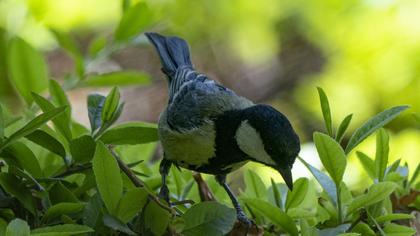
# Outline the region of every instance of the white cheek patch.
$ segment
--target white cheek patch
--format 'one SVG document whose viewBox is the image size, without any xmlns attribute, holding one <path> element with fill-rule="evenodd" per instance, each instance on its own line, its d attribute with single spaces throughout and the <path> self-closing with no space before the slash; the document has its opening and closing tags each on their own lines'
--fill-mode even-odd
<svg viewBox="0 0 420 236">
<path fill-rule="evenodd" d="M 241 124 L 237 130 L 235 138 L 240 149 L 249 156 L 254 159 L 260 162 L 264 163 L 268 165 L 274 165 L 276 164 L 270 157 L 265 150 L 263 142 L 258 132 L 249 124 L 247 120 L 244 120 Z"/>
</svg>

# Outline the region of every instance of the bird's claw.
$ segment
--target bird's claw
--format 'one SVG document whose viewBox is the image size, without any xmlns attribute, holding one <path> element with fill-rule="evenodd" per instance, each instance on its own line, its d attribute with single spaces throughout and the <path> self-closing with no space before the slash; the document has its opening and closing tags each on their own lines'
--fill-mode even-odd
<svg viewBox="0 0 420 236">
<path fill-rule="evenodd" d="M 170 206 L 171 206 L 170 202 L 169 191 L 168 187 L 165 185 L 163 185 L 160 190 L 159 194 L 159 198 L 165 200 L 169 205 Z"/>
</svg>

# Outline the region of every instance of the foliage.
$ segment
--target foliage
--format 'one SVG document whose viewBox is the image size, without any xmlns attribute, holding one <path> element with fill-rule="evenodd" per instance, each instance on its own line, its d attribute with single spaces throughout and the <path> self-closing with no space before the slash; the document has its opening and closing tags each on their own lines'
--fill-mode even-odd
<svg viewBox="0 0 420 236">
<path fill-rule="evenodd" d="M 93 41 L 89 55 L 84 55 L 68 34 L 57 31 L 53 31 L 62 48 L 66 49 L 77 65 L 74 72 L 60 85 L 56 81 L 47 79 L 46 67 L 41 54 L 17 36 L 9 42 L 9 68 L 12 80 L 28 107 L 21 118 L 15 117 L 0 107 L 0 235 L 72 235 L 77 234 L 100 235 L 161 235 L 165 234 L 202 235 L 225 235 L 231 230 L 235 222 L 235 210 L 223 203 L 228 201 L 227 196 L 220 193 L 214 180 L 207 180 L 218 198 L 219 202 L 200 202 L 199 195 L 193 187 L 194 181 L 190 172 L 172 168 L 168 182 L 171 193 L 171 202 L 182 202 L 172 208 L 157 198 L 160 181 L 157 163 L 150 160 L 150 154 L 139 161 L 139 155 L 147 153 L 147 147 L 158 141 L 156 125 L 139 122 L 132 122 L 115 125 L 124 107 L 117 87 L 113 87 L 107 96 L 96 94 L 89 95 L 87 100 L 90 128 L 77 123 L 71 118 L 71 106 L 66 96 L 66 91 L 86 86 L 121 86 L 131 84 L 144 84 L 148 77 L 144 73 L 125 71 L 93 75 L 86 72 L 87 63 L 109 56 L 113 52 L 135 41 L 134 37 L 152 23 L 147 16 L 151 14 L 144 3 L 137 3 L 126 9 L 112 42 Z M 335 133 L 331 118 L 331 111 L 326 93 L 319 87 L 322 110 L 328 134 L 314 132 L 314 142 L 326 173 L 312 166 L 303 159 L 299 158 L 310 171 L 323 190 L 319 192 L 314 181 L 304 178 L 295 179 L 293 192 L 283 184 L 272 181 L 271 186 L 266 186 L 257 173 L 251 171 L 245 172 L 245 188 L 239 196 L 242 205 L 257 224 L 262 226 L 266 235 L 278 235 L 284 233 L 292 235 L 366 235 L 385 234 L 413 235 L 415 230 L 402 224 L 412 218 L 411 211 L 420 210 L 419 183 L 420 164 L 409 176 L 409 168 L 399 161 L 389 164 L 389 137 L 382 127 L 405 110 L 407 106 L 398 106 L 379 113 L 354 132 L 347 145 L 343 145 L 342 138 L 351 120 L 351 114 L 345 118 Z M 363 193 L 352 192 L 343 181 L 349 153 L 366 138 L 376 132 L 377 144 L 375 159 L 364 153 L 358 152 L 359 159 L 374 183 Z M 48 87 L 49 97 L 39 95 Z M 193 200 L 196 204 L 181 204 L 186 200 Z M 124 26 L 134 21 L 140 21 L 136 25 Z M 132 14 L 139 11 L 145 14 Z"/>
</svg>

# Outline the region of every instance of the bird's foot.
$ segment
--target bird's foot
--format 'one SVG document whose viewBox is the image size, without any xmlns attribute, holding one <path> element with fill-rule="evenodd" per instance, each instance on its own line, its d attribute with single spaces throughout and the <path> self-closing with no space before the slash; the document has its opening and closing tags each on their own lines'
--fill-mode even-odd
<svg viewBox="0 0 420 236">
<path fill-rule="evenodd" d="M 243 213 L 242 211 L 237 214 L 237 220 L 244 225 L 248 227 L 252 227 L 250 226 L 256 225 L 255 222 L 247 217 L 244 212 Z"/>
<path fill-rule="evenodd" d="M 159 194 L 159 198 L 162 199 L 167 202 L 169 206 L 171 206 L 170 202 L 169 191 L 168 187 L 165 185 L 163 185 L 160 190 Z"/>
</svg>

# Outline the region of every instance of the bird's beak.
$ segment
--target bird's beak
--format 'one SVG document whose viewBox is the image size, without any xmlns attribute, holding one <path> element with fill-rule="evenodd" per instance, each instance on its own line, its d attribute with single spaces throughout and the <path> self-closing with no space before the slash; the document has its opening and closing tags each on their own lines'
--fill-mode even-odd
<svg viewBox="0 0 420 236">
<path fill-rule="evenodd" d="M 286 184 L 290 190 L 291 192 L 293 189 L 293 180 L 291 170 L 290 168 L 277 168 L 277 169 L 283 178 Z"/>
</svg>

